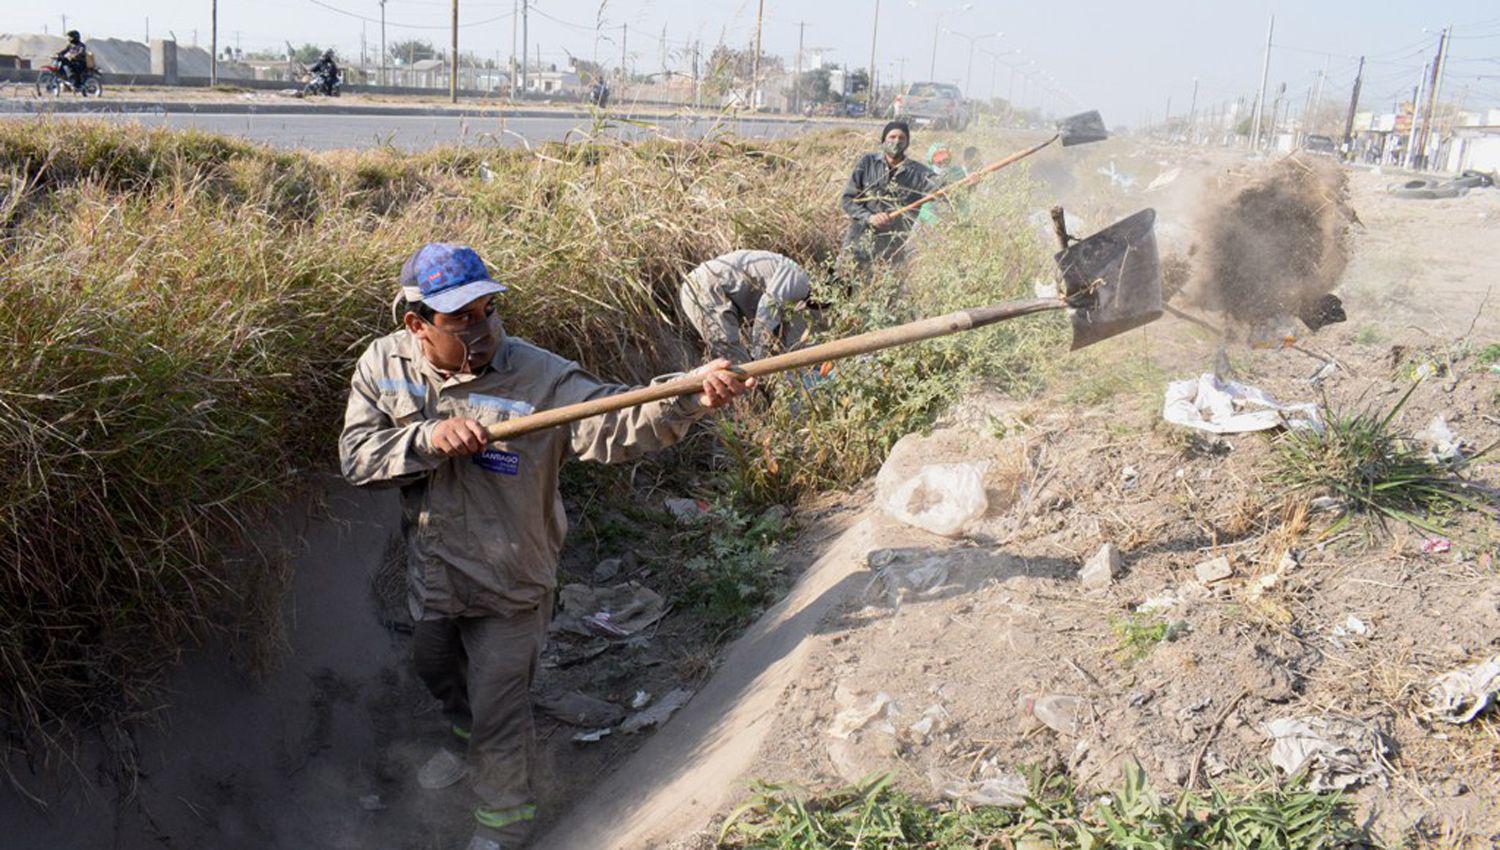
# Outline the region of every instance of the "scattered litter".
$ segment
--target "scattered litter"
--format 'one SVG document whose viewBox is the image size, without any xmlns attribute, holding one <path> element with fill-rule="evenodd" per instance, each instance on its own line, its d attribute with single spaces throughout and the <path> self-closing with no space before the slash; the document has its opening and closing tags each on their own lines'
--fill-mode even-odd
<svg viewBox="0 0 1500 850">
<path fill-rule="evenodd" d="M 878 718 L 886 717 L 899 713 L 899 707 L 888 693 L 881 692 L 876 694 L 868 705 L 847 708 L 836 715 L 827 733 L 830 737 L 841 740 L 846 740 Z"/>
<path fill-rule="evenodd" d="M 691 699 L 693 692 L 683 689 L 673 689 L 650 707 L 629 716 L 619 725 L 619 731 L 625 734 L 634 734 L 644 729 L 664 724 L 679 709 Z"/>
<path fill-rule="evenodd" d="M 988 463 L 948 463 L 924 465 L 916 475 L 899 482 L 889 475 L 883 483 L 877 476 L 877 489 L 884 492 L 880 502 L 887 515 L 899 521 L 941 536 L 953 537 L 961 535 L 973 521 L 982 516 L 989 506 L 983 479 Z"/>
<path fill-rule="evenodd" d="M 1195 568 L 1195 575 L 1200 582 L 1206 585 L 1225 580 L 1233 576 L 1234 572 L 1233 567 L 1227 556 L 1220 556 L 1200 563 Z"/>
<path fill-rule="evenodd" d="M 1280 718 L 1261 725 L 1262 732 L 1272 739 L 1271 763 L 1289 776 L 1307 768 L 1311 788 L 1316 791 L 1343 790 L 1371 780 L 1383 780 L 1385 756 L 1389 753 L 1389 745 L 1384 735 L 1372 726 L 1352 719 L 1307 716 L 1299 718 Z"/>
<path fill-rule="evenodd" d="M 680 524 L 689 524 L 699 519 L 710 510 L 710 505 L 704 501 L 686 498 L 675 498 L 664 501 L 664 508 L 676 518 Z"/>
<path fill-rule="evenodd" d="M 1181 176 L 1182 170 L 1180 167 L 1175 167 L 1164 172 L 1151 181 L 1148 185 L 1146 191 L 1153 191 L 1167 186 L 1173 183 Z"/>
<path fill-rule="evenodd" d="M 1452 463 L 1463 459 L 1467 446 L 1465 441 L 1454 435 L 1442 414 L 1436 414 L 1425 430 L 1414 435 L 1429 447 L 1428 455 L 1435 461 L 1441 463 Z"/>
<path fill-rule="evenodd" d="M 1424 713 L 1430 718 L 1452 724 L 1467 723 L 1500 699 L 1500 654 L 1486 660 L 1433 677 L 1427 692 L 1427 706 Z"/>
<path fill-rule="evenodd" d="M 1423 541 L 1422 546 L 1422 553 L 1429 555 L 1442 554 L 1450 551 L 1452 547 L 1452 543 L 1449 539 L 1441 537 L 1432 537 Z"/>
<path fill-rule="evenodd" d="M 559 595 L 562 610 L 555 621 L 554 629 L 592 637 L 622 638 L 631 636 L 647 628 L 662 618 L 667 610 L 665 602 L 660 595 L 636 582 L 628 582 L 609 588 L 596 588 L 581 584 L 569 584 L 563 587 Z"/>
<path fill-rule="evenodd" d="M 1198 378 L 1171 382 L 1166 389 L 1163 417 L 1168 422 L 1217 434 L 1254 432 L 1283 427 L 1295 428 L 1320 427 L 1315 405 L 1308 403 L 1281 405 L 1261 390 L 1233 381 L 1222 381 L 1211 374 L 1204 374 Z"/>
<path fill-rule="evenodd" d="M 613 580 L 622 572 L 623 559 L 617 557 L 601 560 L 592 572 L 592 580 L 596 583 L 603 584 Z"/>
<path fill-rule="evenodd" d="M 1309 505 L 1309 509 L 1315 513 L 1330 513 L 1343 514 L 1347 509 L 1347 504 L 1344 500 L 1329 496 L 1323 496 L 1312 499 Z"/>
<path fill-rule="evenodd" d="M 1112 159 L 1107 166 L 1098 168 L 1098 173 L 1108 177 L 1113 184 L 1119 188 L 1129 190 L 1135 185 L 1136 179 L 1133 175 L 1123 172 L 1117 170 L 1115 162 Z"/>
<path fill-rule="evenodd" d="M 364 811 L 371 812 L 384 811 L 387 807 L 378 794 L 363 795 L 359 799 L 359 805 Z"/>
<path fill-rule="evenodd" d="M 1019 807 L 1025 805 L 1029 794 L 1028 784 L 1024 776 L 1012 770 L 1002 769 L 991 760 L 985 760 L 975 779 L 971 780 L 944 779 L 935 775 L 930 777 L 934 787 L 945 799 L 960 800 L 973 805 L 1005 807 Z"/>
<path fill-rule="evenodd" d="M 1024 714 L 1034 717 L 1053 730 L 1071 737 L 1079 737 L 1082 733 L 1084 724 L 1092 711 L 1089 702 L 1081 697 L 1065 695 L 1047 694 L 1047 695 L 1022 697 L 1021 707 Z"/>
<path fill-rule="evenodd" d="M 611 734 L 612 730 L 608 728 L 599 729 L 577 733 L 572 736 L 571 741 L 578 743 L 594 743 Z"/>
<path fill-rule="evenodd" d="M 651 695 L 647 692 L 643 690 L 638 690 L 632 698 L 630 705 L 631 709 L 638 710 L 645 708 L 651 702 Z"/>
<path fill-rule="evenodd" d="M 1097 589 L 1109 586 L 1121 570 L 1121 557 L 1117 547 L 1112 543 L 1105 543 L 1098 551 L 1082 568 L 1079 573 L 1079 579 L 1082 586 L 1089 589 Z"/>
<path fill-rule="evenodd" d="M 1179 598 L 1173 590 L 1169 589 L 1148 597 L 1136 607 L 1135 612 L 1142 614 L 1152 614 L 1170 610 L 1179 604 Z"/>
<path fill-rule="evenodd" d="M 1126 466 L 1121 471 L 1121 478 L 1122 488 L 1128 490 L 1132 489 L 1138 484 L 1139 472 L 1132 466 Z"/>
<path fill-rule="evenodd" d="M 1284 574 L 1296 570 L 1300 565 L 1300 561 L 1297 556 L 1293 551 L 1289 550 L 1282 555 L 1277 567 L 1277 573 Z"/>
<path fill-rule="evenodd" d="M 572 640 L 549 640 L 542 654 L 542 666 L 551 669 L 565 669 L 591 660 L 607 651 L 612 645 L 609 640 L 597 637 L 583 644 Z"/>
<path fill-rule="evenodd" d="M 1259 599 L 1276 586 L 1281 581 L 1281 573 L 1277 571 L 1259 576 L 1249 585 L 1247 592 L 1249 598 L 1253 600 Z"/>
<path fill-rule="evenodd" d="M 625 710 L 615 704 L 592 697 L 575 690 L 564 694 L 544 695 L 537 699 L 536 704 L 539 710 L 547 716 L 566 724 L 585 728 L 596 727 L 610 727 L 624 719 Z"/>
<path fill-rule="evenodd" d="M 1131 693 L 1128 698 L 1128 706 L 1134 708 L 1140 707 L 1151 701 L 1155 696 L 1155 692 L 1149 688 Z"/>
<path fill-rule="evenodd" d="M 1349 614 L 1344 622 L 1334 625 L 1331 630 L 1330 642 L 1342 650 L 1344 645 L 1343 639 L 1354 637 L 1368 637 L 1371 630 L 1363 621 L 1353 614 Z"/>
<path fill-rule="evenodd" d="M 1036 281 L 1033 286 L 1034 295 L 1038 298 L 1055 298 L 1059 296 L 1059 290 L 1056 282 L 1048 281 Z"/>
<path fill-rule="evenodd" d="M 922 714 L 921 718 L 909 727 L 910 731 L 925 741 L 939 725 L 940 721 L 949 714 L 942 705 L 936 703 L 929 706 Z"/>
</svg>

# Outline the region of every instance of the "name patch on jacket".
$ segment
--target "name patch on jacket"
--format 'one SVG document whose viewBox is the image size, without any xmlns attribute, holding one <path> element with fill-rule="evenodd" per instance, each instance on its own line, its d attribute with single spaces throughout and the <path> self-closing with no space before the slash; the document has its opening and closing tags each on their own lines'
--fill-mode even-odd
<svg viewBox="0 0 1500 850">
<path fill-rule="evenodd" d="M 519 455 L 515 453 L 496 449 L 487 449 L 473 457 L 473 462 L 488 471 L 505 475 L 516 476 L 519 472 Z"/>
</svg>

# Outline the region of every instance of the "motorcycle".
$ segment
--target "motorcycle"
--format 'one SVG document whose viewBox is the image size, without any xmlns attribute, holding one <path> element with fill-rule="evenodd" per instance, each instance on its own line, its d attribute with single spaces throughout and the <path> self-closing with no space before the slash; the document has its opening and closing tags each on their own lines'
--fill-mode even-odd
<svg viewBox="0 0 1500 850">
<path fill-rule="evenodd" d="M 332 74 L 318 73 L 311 74 L 304 84 L 301 95 L 305 97 L 320 95 L 325 95 L 331 97 L 340 97 L 341 74 Z"/>
<path fill-rule="evenodd" d="M 68 73 L 61 65 L 52 64 L 41 67 L 36 82 L 36 91 L 38 96 L 58 96 L 66 91 L 75 92 L 85 97 L 97 97 L 102 95 L 102 84 L 100 74 L 92 68 L 85 70 L 81 87 L 75 87 Z"/>
</svg>

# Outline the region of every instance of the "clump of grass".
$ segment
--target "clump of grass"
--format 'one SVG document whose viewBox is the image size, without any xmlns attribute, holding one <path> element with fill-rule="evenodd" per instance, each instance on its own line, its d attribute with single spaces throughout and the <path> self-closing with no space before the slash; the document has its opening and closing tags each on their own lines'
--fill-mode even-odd
<svg viewBox="0 0 1500 850">
<path fill-rule="evenodd" d="M 1111 628 L 1116 637 L 1115 657 L 1125 663 L 1137 661 L 1149 655 L 1159 643 L 1172 637 L 1171 625 L 1163 618 L 1137 613 L 1133 613 L 1126 617 L 1112 619 Z"/>
<path fill-rule="evenodd" d="M 778 545 L 790 529 L 780 512 L 763 513 L 755 517 L 731 506 L 719 506 L 710 511 L 672 540 L 679 566 L 668 575 L 676 585 L 675 597 L 698 609 L 711 629 L 726 637 L 748 624 L 781 595 L 786 577 L 778 556 Z"/>
<path fill-rule="evenodd" d="M 1420 383 L 1414 383 L 1390 409 L 1342 410 L 1323 404 L 1323 428 L 1291 431 L 1275 443 L 1276 480 L 1297 492 L 1336 497 L 1352 509 L 1338 522 L 1341 527 L 1355 512 L 1407 523 L 1436 534 L 1443 518 L 1458 511 L 1473 509 L 1494 513 L 1494 497 L 1459 475 L 1494 447 L 1451 463 L 1441 463 L 1411 436 L 1400 431 L 1393 422 Z"/>
<path fill-rule="evenodd" d="M 388 150 L 327 155 L 288 154 L 204 133 L 143 130 L 82 122 L 0 122 L 0 216 L 0 554 L 0 680 L 0 737 L 35 744 L 75 721 L 132 711 L 149 701 L 152 685 L 183 650 L 214 632 L 266 633 L 254 617 L 275 617 L 274 595 L 259 588 L 285 580 L 272 567 L 225 559 L 265 507 L 286 502 L 332 461 L 351 365 L 366 340 L 391 329 L 389 306 L 402 260 L 421 243 L 439 240 L 473 244 L 512 290 L 500 306 L 509 330 L 618 380 L 638 379 L 687 364 L 670 308 L 681 273 L 751 237 L 812 267 L 836 248 L 834 199 L 853 144 L 840 134 L 761 145 L 722 140 L 631 145 L 589 141 L 587 162 L 556 145 L 535 153 L 494 147 L 449 149 L 409 156 Z"/>
<path fill-rule="evenodd" d="M 1476 356 L 1478 362 L 1482 365 L 1489 365 L 1500 363 L 1500 343 L 1492 343 L 1479 350 Z"/>
<path fill-rule="evenodd" d="M 1064 778 L 1030 771 L 1030 795 L 1021 807 L 1004 808 L 925 803 L 892 788 L 890 776 L 877 777 L 842 791 L 814 796 L 788 786 L 761 784 L 752 800 L 729 817 L 721 832 L 720 846 L 731 848 L 776 848 L 780 850 L 970 850 L 977 847 L 1132 848 L 1175 848 L 1182 850 L 1325 850 L 1368 846 L 1367 839 L 1339 794 L 1312 792 L 1296 782 L 1281 784 L 1269 778 L 1199 793 L 1187 790 L 1168 799 L 1151 790 L 1139 765 L 1127 766 L 1122 786 L 1092 800 Z"/>
</svg>

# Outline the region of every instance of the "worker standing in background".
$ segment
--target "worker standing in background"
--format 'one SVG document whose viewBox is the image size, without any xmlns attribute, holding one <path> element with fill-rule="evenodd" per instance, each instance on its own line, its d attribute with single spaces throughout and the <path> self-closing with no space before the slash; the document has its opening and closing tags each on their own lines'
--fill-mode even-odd
<svg viewBox="0 0 1500 850">
<path fill-rule="evenodd" d="M 842 193 L 840 205 L 849 222 L 840 253 L 840 265 L 863 277 L 877 261 L 902 261 L 915 215 L 892 216 L 890 212 L 916 201 L 940 187 L 940 183 L 929 168 L 905 156 L 911 141 L 910 127 L 904 121 L 894 120 L 884 126 L 881 136 L 881 151 L 861 154 Z"/>
<path fill-rule="evenodd" d="M 755 385 L 716 360 L 694 371 L 704 376 L 702 393 L 655 402 L 491 444 L 485 426 L 530 413 L 612 395 L 631 388 L 601 381 L 575 363 L 505 334 L 493 298 L 506 288 L 492 279 L 479 255 L 467 247 L 436 243 L 423 246 L 406 263 L 396 312 L 402 328 L 370 343 L 354 370 L 339 447 L 343 476 L 357 487 L 400 487 L 415 665 L 424 684 L 441 703 L 456 747 L 466 748 L 467 759 L 444 747 L 418 771 L 418 783 L 429 789 L 450 786 L 468 777 L 478 799 L 469 850 L 516 850 L 528 841 L 536 811 L 533 787 L 534 733 L 529 692 L 552 613 L 558 559 L 567 525 L 559 489 L 560 466 L 568 457 L 615 464 L 676 443 L 707 410 L 724 406 Z"/>
<path fill-rule="evenodd" d="M 968 176 L 968 172 L 963 166 L 956 164 L 951 147 L 947 142 L 940 141 L 932 144 L 928 150 L 928 163 L 938 182 L 944 186 L 950 185 Z M 946 198 L 923 206 L 918 212 L 919 222 L 930 225 L 938 223 L 941 212 L 954 205 L 953 201 Z"/>
<path fill-rule="evenodd" d="M 769 251 L 737 250 L 710 260 L 692 269 L 679 288 L 679 301 L 685 317 L 703 339 L 710 357 L 726 358 L 736 365 L 793 349 L 802 343 L 808 330 L 805 312 L 812 287 L 807 273 L 791 259 Z"/>
</svg>

